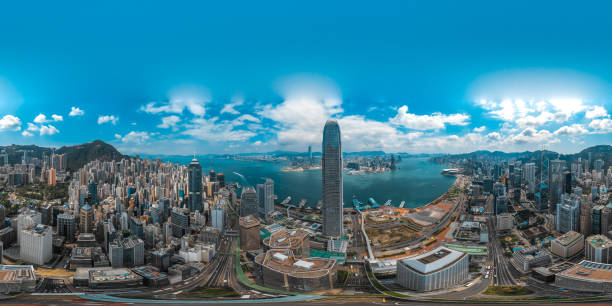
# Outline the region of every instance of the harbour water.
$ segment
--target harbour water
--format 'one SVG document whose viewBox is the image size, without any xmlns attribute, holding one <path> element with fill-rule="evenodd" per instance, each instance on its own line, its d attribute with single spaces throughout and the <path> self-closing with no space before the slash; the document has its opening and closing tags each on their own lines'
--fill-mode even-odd
<svg viewBox="0 0 612 306">
<path fill-rule="evenodd" d="M 455 177 L 440 175 L 445 166 L 430 162 L 425 158 L 403 158 L 401 162 L 397 164 L 398 170 L 379 173 L 352 175 L 344 174 L 344 202 L 347 207 L 352 206 L 353 194 L 364 204 L 371 196 L 381 205 L 390 199 L 393 206 L 399 206 L 401 202 L 405 200 L 405 208 L 419 207 L 435 199 L 448 190 L 451 184 L 455 181 Z M 280 161 L 276 162 L 262 161 L 245 161 L 229 159 L 198 157 L 203 169 L 206 173 L 212 169 L 219 173 L 224 173 L 227 182 L 237 182 L 243 185 L 247 184 L 252 185 L 263 183 L 265 176 L 273 179 L 275 183 L 275 191 L 280 202 L 288 196 L 292 197 L 291 205 L 298 205 L 303 198 L 307 200 L 307 206 L 314 206 L 321 198 L 321 170 L 307 170 L 300 172 L 285 172 L 280 170 L 289 163 Z M 193 157 L 180 157 L 166 158 L 167 161 L 187 164 Z"/>
</svg>

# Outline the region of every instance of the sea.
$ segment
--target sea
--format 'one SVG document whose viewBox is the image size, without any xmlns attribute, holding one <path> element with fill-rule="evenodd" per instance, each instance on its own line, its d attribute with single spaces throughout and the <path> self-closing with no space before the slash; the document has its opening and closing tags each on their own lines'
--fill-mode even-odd
<svg viewBox="0 0 612 306">
<path fill-rule="evenodd" d="M 351 207 L 353 196 L 365 204 L 370 197 L 382 206 L 389 199 L 393 206 L 399 206 L 401 201 L 405 201 L 404 208 L 411 208 L 423 206 L 446 192 L 456 178 L 439 174 L 445 166 L 430 162 L 428 158 L 416 157 L 407 157 L 398 162 L 396 170 L 379 173 L 372 173 L 349 175 L 344 171 L 344 207 Z M 250 161 L 211 157 L 197 157 L 206 175 L 210 170 L 224 174 L 226 182 L 237 182 L 244 186 L 253 186 L 264 182 L 265 178 L 273 178 L 275 185 L 275 192 L 279 202 L 283 201 L 286 197 L 291 196 L 291 205 L 297 205 L 303 199 L 307 200 L 306 206 L 315 206 L 321 198 L 321 170 L 305 170 L 301 172 L 295 172 L 281 171 L 290 164 L 286 161 Z M 162 159 L 172 162 L 187 165 L 193 157 L 187 156 L 174 156 Z"/>
</svg>

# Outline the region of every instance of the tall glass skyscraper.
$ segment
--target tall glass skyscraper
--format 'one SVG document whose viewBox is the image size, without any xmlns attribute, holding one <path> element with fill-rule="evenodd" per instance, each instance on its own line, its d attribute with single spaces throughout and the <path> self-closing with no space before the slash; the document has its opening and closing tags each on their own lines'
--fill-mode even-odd
<svg viewBox="0 0 612 306">
<path fill-rule="evenodd" d="M 328 120 L 325 125 L 323 133 L 322 152 L 322 182 L 323 234 L 332 237 L 340 237 L 343 233 L 343 197 L 342 162 L 341 135 L 339 126 L 336 120 Z"/>
<path fill-rule="evenodd" d="M 188 206 L 189 211 L 203 211 L 202 186 L 202 168 L 195 156 L 188 166 Z"/>
</svg>

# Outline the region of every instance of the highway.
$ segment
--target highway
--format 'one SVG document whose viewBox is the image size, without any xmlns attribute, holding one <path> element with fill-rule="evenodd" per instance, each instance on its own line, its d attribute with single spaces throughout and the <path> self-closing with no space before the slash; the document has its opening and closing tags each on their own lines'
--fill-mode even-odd
<svg viewBox="0 0 612 306">
<path fill-rule="evenodd" d="M 489 196 L 487 199 L 486 207 L 489 235 L 489 259 L 493 262 L 494 270 L 494 285 L 505 286 L 515 285 L 516 282 L 510 270 L 513 267 L 509 267 L 509 259 L 505 257 L 504 252 L 495 228 L 495 218 L 493 202 L 493 196 Z"/>
</svg>

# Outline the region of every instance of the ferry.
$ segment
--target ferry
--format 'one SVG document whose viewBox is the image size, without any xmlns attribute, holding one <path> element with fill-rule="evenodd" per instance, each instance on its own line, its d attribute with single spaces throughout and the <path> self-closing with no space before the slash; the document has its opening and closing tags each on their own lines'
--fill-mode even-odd
<svg viewBox="0 0 612 306">
<path fill-rule="evenodd" d="M 354 209 L 359 210 L 365 209 L 364 208 L 359 201 L 355 198 L 353 198 L 353 205 Z"/>
<path fill-rule="evenodd" d="M 281 203 L 283 205 L 288 205 L 292 198 L 290 197 L 292 196 L 289 196 L 285 198 Z"/>
<path fill-rule="evenodd" d="M 391 204 L 391 200 L 387 200 L 384 204 L 384 206 L 390 206 Z"/>
<path fill-rule="evenodd" d="M 372 208 L 376 208 L 380 207 L 380 206 L 371 196 L 368 200 L 369 203 Z"/>
<path fill-rule="evenodd" d="M 401 201 L 400 206 L 399 204 L 399 208 L 403 208 L 405 204 L 405 201 Z"/>
<path fill-rule="evenodd" d="M 441 172 L 442 175 L 447 175 L 452 176 L 456 175 L 460 173 L 460 170 L 455 168 L 451 168 L 447 169 L 443 169 Z"/>
</svg>

